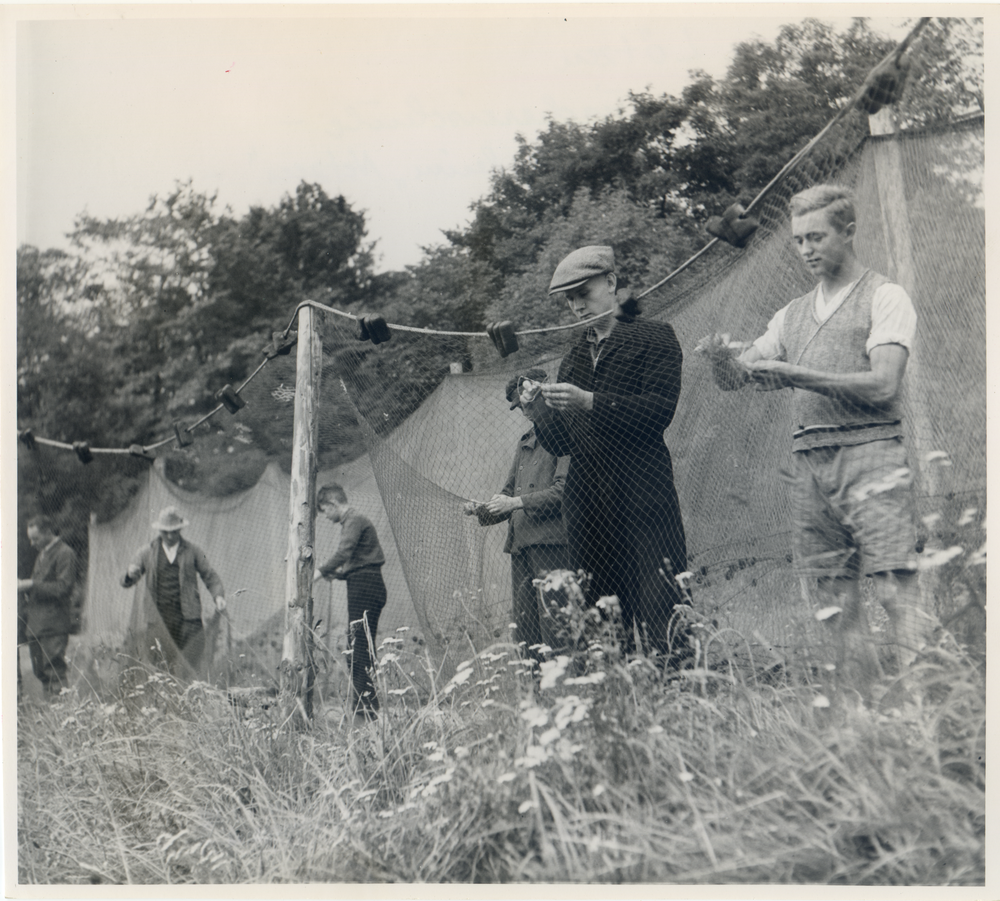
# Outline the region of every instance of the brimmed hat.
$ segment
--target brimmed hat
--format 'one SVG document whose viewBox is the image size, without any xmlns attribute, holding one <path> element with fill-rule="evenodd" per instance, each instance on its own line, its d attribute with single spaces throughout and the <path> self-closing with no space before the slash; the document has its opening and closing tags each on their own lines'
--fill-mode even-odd
<svg viewBox="0 0 1000 901">
<path fill-rule="evenodd" d="M 510 402 L 510 409 L 512 410 L 521 406 L 518 390 L 519 382 L 523 379 L 528 379 L 538 382 L 543 382 L 547 380 L 548 376 L 547 372 L 540 368 L 535 367 L 528 370 L 521 375 L 516 375 L 509 380 L 506 386 L 506 399 Z"/>
<path fill-rule="evenodd" d="M 554 272 L 548 291 L 549 295 L 570 290 L 580 286 L 593 277 L 613 272 L 615 268 L 614 250 L 609 246 L 593 245 L 580 248 L 572 252 L 561 261 Z"/>
<path fill-rule="evenodd" d="M 162 509 L 156 521 L 151 524 L 153 529 L 160 531 L 178 531 L 189 525 L 188 521 L 184 519 L 175 506 L 169 505 Z"/>
</svg>

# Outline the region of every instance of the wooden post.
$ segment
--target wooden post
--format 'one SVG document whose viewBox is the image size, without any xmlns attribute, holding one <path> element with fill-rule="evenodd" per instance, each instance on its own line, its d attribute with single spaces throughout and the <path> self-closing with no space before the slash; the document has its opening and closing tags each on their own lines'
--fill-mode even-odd
<svg viewBox="0 0 1000 901">
<path fill-rule="evenodd" d="M 874 141 L 873 151 L 877 185 L 883 228 L 886 238 L 890 272 L 884 273 L 905 289 L 918 307 L 919 302 L 899 144 L 892 140 Z M 919 344 L 915 341 L 907 363 L 907 378 L 910 384 L 907 413 L 912 421 L 910 445 L 925 493 L 932 496 L 939 495 L 938 474 L 934 464 L 927 464 L 926 453 L 933 449 L 919 443 L 918 438 L 929 441 L 934 434 L 926 400 L 930 395 L 924 386 L 926 376 L 920 359 Z M 869 128 L 872 135 L 894 134 L 896 129 L 894 112 L 891 107 L 885 107 L 876 114 L 869 116 Z"/>
<path fill-rule="evenodd" d="M 303 712 L 307 718 L 312 718 L 312 694 L 314 679 L 312 629 L 315 521 L 316 457 L 318 438 L 318 404 L 322 367 L 322 348 L 315 312 L 311 307 L 303 307 L 298 314 L 298 333 L 290 497 L 289 542 L 286 560 L 286 596 L 285 629 L 281 666 L 282 696 L 288 705 L 301 699 Z"/>
</svg>

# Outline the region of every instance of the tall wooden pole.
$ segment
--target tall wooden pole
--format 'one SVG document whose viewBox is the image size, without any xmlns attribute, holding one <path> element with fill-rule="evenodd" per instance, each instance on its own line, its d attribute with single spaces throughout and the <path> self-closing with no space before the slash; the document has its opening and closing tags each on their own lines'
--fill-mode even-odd
<svg viewBox="0 0 1000 901">
<path fill-rule="evenodd" d="M 873 149 L 878 195 L 890 269 L 886 275 L 905 289 L 919 310 L 919 302 L 900 147 L 895 140 L 875 141 Z M 915 341 L 907 363 L 907 379 L 910 384 L 908 411 L 912 429 L 910 442 L 925 493 L 933 497 L 940 493 L 938 474 L 933 463 L 927 464 L 926 455 L 930 449 L 926 443 L 933 440 L 934 432 L 927 404 L 930 395 L 925 387 L 926 374 L 921 360 L 919 342 Z M 871 135 L 886 135 L 896 133 L 895 115 L 892 107 L 886 107 L 868 118 Z"/>
<path fill-rule="evenodd" d="M 306 718 L 312 718 L 312 694 L 314 679 L 312 628 L 313 622 L 313 595 L 312 591 L 314 568 L 316 464 L 318 436 L 318 404 L 322 367 L 322 348 L 315 311 L 310 307 L 303 307 L 298 314 L 298 332 L 291 478 L 288 553 L 286 559 L 286 598 L 285 629 L 281 666 L 282 695 L 289 705 L 300 699 Z"/>
</svg>

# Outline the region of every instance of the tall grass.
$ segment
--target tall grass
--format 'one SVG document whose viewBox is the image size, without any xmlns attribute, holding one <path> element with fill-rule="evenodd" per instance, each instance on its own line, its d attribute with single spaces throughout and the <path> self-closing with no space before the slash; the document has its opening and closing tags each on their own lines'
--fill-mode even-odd
<svg viewBox="0 0 1000 901">
<path fill-rule="evenodd" d="M 513 647 L 499 645 L 468 658 L 445 684 L 409 678 L 419 663 L 391 639 L 382 647 L 378 678 L 384 703 L 379 721 L 354 728 L 338 703 L 327 702 L 310 726 L 267 695 L 235 696 L 201 683 L 183 685 L 161 672 L 133 667 L 111 698 L 68 691 L 50 706 L 24 704 L 18 719 L 18 875 L 21 883 L 448 882 L 982 884 L 985 877 L 985 696 L 983 667 L 945 634 L 911 669 L 905 689 L 889 691 L 878 710 L 848 705 L 814 706 L 818 688 L 787 673 L 777 679 L 700 656 L 689 671 L 665 674 L 650 658 L 624 658 L 612 641 L 594 640 L 577 658 L 548 660 L 534 676 Z"/>
</svg>

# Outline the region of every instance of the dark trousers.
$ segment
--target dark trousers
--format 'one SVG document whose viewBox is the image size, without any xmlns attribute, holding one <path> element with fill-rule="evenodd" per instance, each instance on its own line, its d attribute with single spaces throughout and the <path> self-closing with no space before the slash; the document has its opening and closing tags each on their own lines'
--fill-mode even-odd
<svg viewBox="0 0 1000 901">
<path fill-rule="evenodd" d="M 516 642 L 525 642 L 524 649 L 534 657 L 538 654 L 530 651 L 533 645 L 546 644 L 555 651 L 561 650 L 555 622 L 544 606 L 532 581 L 553 570 L 569 568 L 569 552 L 565 545 L 535 545 L 511 553 L 511 570 L 514 620 L 516 625 Z"/>
<path fill-rule="evenodd" d="M 205 636 L 204 627 L 201 619 L 184 619 L 181 623 L 176 642 L 184 657 L 191 666 L 198 667 L 205 649 Z"/>
<path fill-rule="evenodd" d="M 663 508 L 644 511 L 632 521 L 624 521 L 620 518 L 602 522 L 598 511 L 587 511 L 591 516 L 567 517 L 572 566 L 590 574 L 592 578 L 588 591 L 588 600 L 593 603 L 602 596 L 616 595 L 620 602 L 626 647 L 633 650 L 635 625 L 651 646 L 665 655 L 673 643 L 668 632 L 675 604 L 684 599 L 674 578 L 686 568 L 687 559 L 683 527 L 673 504 Z M 671 563 L 669 568 L 664 564 L 665 557 Z"/>
<path fill-rule="evenodd" d="M 386 602 L 387 592 L 379 567 L 371 567 L 349 573 L 346 578 L 349 630 L 348 637 L 351 656 L 352 692 L 352 708 L 368 713 L 379 709 L 379 703 L 372 677 L 374 654 L 379 616 Z"/>
<path fill-rule="evenodd" d="M 68 634 L 60 634 L 30 639 L 28 645 L 33 671 L 48 695 L 57 695 L 63 687 L 69 685 L 66 679 L 67 665 L 63 656 L 68 644 Z"/>
</svg>

